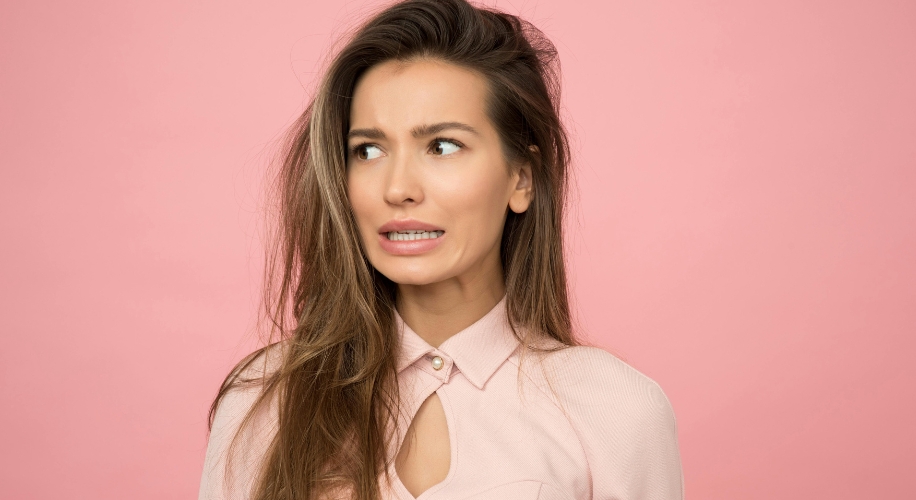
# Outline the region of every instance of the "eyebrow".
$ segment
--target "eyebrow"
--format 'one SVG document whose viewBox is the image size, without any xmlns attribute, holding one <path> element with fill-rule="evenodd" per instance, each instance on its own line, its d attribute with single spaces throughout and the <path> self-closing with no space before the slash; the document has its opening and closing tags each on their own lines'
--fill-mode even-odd
<svg viewBox="0 0 916 500">
<path fill-rule="evenodd" d="M 443 122 L 439 123 L 414 127 L 411 131 L 412 137 L 419 138 L 434 135 L 446 130 L 453 129 L 466 131 L 474 134 L 479 135 L 478 131 L 469 125 L 459 122 Z M 361 137 L 369 139 L 384 139 L 386 136 L 379 128 L 367 128 L 365 129 L 353 129 L 348 132 L 347 137 L 348 140 L 355 137 Z"/>
</svg>

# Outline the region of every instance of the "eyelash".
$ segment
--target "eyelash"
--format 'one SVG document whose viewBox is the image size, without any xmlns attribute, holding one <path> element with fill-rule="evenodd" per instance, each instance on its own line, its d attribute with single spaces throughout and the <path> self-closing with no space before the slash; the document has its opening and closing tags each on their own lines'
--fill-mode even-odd
<svg viewBox="0 0 916 500">
<path fill-rule="evenodd" d="M 434 144 L 438 142 L 448 142 L 456 145 L 461 149 L 465 148 L 464 144 L 459 141 L 450 138 L 442 137 L 437 137 L 430 141 L 430 148 Z M 356 145 L 349 149 L 349 155 L 353 156 L 357 155 L 358 151 L 362 148 L 366 146 L 374 146 L 378 147 L 377 144 L 367 142 L 363 142 Z M 441 156 L 447 156 L 446 154 Z"/>
<path fill-rule="evenodd" d="M 430 146 L 438 142 L 448 142 L 458 146 L 459 149 L 463 149 L 465 147 L 464 144 L 459 141 L 452 139 L 444 137 L 436 137 L 430 142 Z"/>
</svg>

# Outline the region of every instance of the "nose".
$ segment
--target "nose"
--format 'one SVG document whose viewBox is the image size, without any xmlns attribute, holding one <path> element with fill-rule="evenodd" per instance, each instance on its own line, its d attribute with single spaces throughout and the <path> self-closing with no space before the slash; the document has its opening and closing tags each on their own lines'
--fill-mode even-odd
<svg viewBox="0 0 916 500">
<path fill-rule="evenodd" d="M 420 180 L 419 163 L 409 154 L 401 153 L 388 162 L 389 170 L 386 181 L 384 199 L 390 205 L 396 206 L 421 203 L 423 199 L 423 192 Z"/>
</svg>

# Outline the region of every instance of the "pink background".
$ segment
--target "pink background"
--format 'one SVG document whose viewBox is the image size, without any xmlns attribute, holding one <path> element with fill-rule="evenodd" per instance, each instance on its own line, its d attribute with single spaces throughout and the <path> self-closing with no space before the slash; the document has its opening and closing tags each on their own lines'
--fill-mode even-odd
<svg viewBox="0 0 916 500">
<path fill-rule="evenodd" d="M 688 498 L 697 499 L 903 498 L 912 494 L 911 473 L 916 464 L 916 364 L 913 359 L 916 307 L 916 3 L 901 1 L 515 1 L 498 4 L 539 24 L 558 44 L 564 67 L 566 116 L 575 137 L 579 205 L 571 221 L 570 252 L 579 319 L 592 341 L 613 349 L 663 385 L 677 412 Z M 0 326 L 0 499 L 191 499 L 196 493 L 206 441 L 206 409 L 224 374 L 252 345 L 260 266 L 260 178 L 278 135 L 300 110 L 332 35 L 364 8 L 364 2 L 168 2 L 4 2 L 0 19 Z"/>
</svg>

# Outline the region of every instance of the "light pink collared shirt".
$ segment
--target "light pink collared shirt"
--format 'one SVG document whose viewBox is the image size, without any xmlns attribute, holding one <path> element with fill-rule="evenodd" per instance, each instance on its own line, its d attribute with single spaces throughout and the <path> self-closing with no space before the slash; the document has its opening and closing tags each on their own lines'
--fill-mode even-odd
<svg viewBox="0 0 916 500">
<path fill-rule="evenodd" d="M 423 492 L 416 500 L 650 500 L 682 500 L 683 482 L 674 412 L 666 396 L 656 382 L 602 349 L 581 345 L 543 354 L 523 350 L 508 325 L 504 297 L 487 315 L 433 349 L 397 316 L 402 349 L 398 362 L 401 409 L 394 445 L 389 451 L 391 484 L 382 481 L 383 498 L 394 500 L 415 500 L 398 478 L 393 462 L 413 415 L 425 399 L 436 392 L 445 411 L 451 450 L 450 468 L 444 481 Z M 220 406 L 210 438 L 199 498 L 244 498 L 251 479 L 244 464 L 225 492 L 221 487 L 226 439 L 252 402 L 253 395 L 235 394 Z M 265 442 L 270 430 L 254 430 L 248 443 Z M 247 450 L 247 467 L 256 465 L 260 450 Z"/>
</svg>

